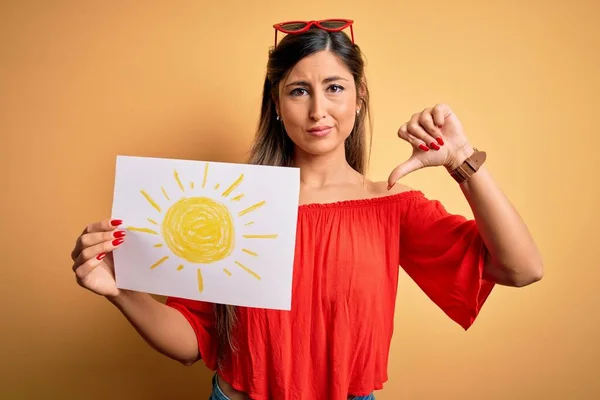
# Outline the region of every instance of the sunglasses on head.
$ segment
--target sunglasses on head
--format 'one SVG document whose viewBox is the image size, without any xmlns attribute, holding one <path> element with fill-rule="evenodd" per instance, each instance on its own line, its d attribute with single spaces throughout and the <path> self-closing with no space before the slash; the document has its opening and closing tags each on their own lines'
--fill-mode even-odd
<svg viewBox="0 0 600 400">
<path fill-rule="evenodd" d="M 324 19 L 326 20 L 312 21 L 292 21 L 284 22 L 273 25 L 275 29 L 275 46 L 277 46 L 277 32 L 279 31 L 288 34 L 299 34 L 308 31 L 312 26 L 316 26 L 321 29 L 331 32 L 335 32 L 340 31 L 350 26 L 352 43 L 354 43 L 354 38 L 352 25 L 354 21 L 347 19 Z"/>
</svg>

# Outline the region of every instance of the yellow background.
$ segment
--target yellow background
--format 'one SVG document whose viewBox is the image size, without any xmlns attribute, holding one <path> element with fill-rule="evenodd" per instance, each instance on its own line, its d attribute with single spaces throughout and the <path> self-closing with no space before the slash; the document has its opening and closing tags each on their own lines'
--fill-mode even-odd
<svg viewBox="0 0 600 400">
<path fill-rule="evenodd" d="M 599 399 L 598 370 L 600 326 L 598 233 L 598 145 L 600 74 L 599 2 L 595 1 L 460 1 L 396 2 L 380 0 L 329 2 L 310 0 L 298 2 L 270 1 L 2 1 L 0 7 L 0 54 L 1 214 L 0 291 L 2 298 L 0 397 L 8 399 L 199 399 L 208 397 L 210 374 L 201 363 L 188 369 L 152 351 L 109 303 L 76 286 L 69 256 L 74 240 L 87 223 L 110 216 L 116 154 L 243 162 L 256 125 L 268 48 L 273 42 L 273 23 L 289 19 L 355 18 L 355 36 L 368 58 L 367 72 L 373 99 L 375 130 L 369 177 L 384 181 L 393 167 L 409 156 L 410 148 L 396 137 L 397 128 L 415 112 L 441 101 L 450 104 L 464 124 L 472 142 L 489 153 L 487 166 L 525 218 L 543 253 L 546 270 L 544 281 L 525 289 L 496 288 L 471 331 L 465 333 L 440 312 L 404 275 L 400 284 L 388 382 L 377 399 Z M 452 212 L 471 214 L 459 190 L 443 170 L 433 169 L 411 174 L 404 182 L 442 200 Z"/>
</svg>

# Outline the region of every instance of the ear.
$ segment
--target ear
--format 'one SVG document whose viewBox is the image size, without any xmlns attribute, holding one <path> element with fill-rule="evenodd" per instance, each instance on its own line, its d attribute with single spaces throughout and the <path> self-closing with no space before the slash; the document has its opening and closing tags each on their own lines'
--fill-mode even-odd
<svg viewBox="0 0 600 400">
<path fill-rule="evenodd" d="M 366 83 L 363 79 L 361 81 L 357 88 L 357 97 L 356 101 L 357 105 L 357 109 L 362 110 L 365 103 L 365 101 L 367 94 L 367 88 Z"/>
<path fill-rule="evenodd" d="M 277 97 L 274 94 L 270 97 L 272 97 L 272 100 L 275 106 L 277 115 L 281 115 L 279 109 L 279 102 Z"/>
<path fill-rule="evenodd" d="M 359 106 L 361 105 L 365 98 L 367 93 L 367 87 L 363 77 L 363 80 L 361 80 L 359 85 L 357 89 L 357 102 Z"/>
</svg>

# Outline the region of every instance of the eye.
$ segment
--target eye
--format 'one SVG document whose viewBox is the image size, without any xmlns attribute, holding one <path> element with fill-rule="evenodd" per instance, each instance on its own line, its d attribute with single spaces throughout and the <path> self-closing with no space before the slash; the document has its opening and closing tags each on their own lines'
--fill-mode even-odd
<svg viewBox="0 0 600 400">
<path fill-rule="evenodd" d="M 334 84 L 327 88 L 335 93 L 336 93 L 344 91 L 344 87 L 341 86 L 337 84 Z"/>
<path fill-rule="evenodd" d="M 307 93 L 307 90 L 303 88 L 295 88 L 289 93 L 293 96 L 301 96 Z"/>
</svg>

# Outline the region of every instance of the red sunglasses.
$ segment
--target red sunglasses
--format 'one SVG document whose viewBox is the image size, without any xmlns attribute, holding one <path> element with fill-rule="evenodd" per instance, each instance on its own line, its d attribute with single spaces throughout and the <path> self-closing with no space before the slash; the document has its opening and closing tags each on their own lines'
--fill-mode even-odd
<svg viewBox="0 0 600 400">
<path fill-rule="evenodd" d="M 299 34 L 308 31 L 313 25 L 326 31 L 333 32 L 340 31 L 350 26 L 352 42 L 354 45 L 354 37 L 352 25 L 354 21 L 347 19 L 324 19 L 326 20 L 312 21 L 292 21 L 284 22 L 273 25 L 275 29 L 275 46 L 277 46 L 277 32 L 279 31 L 288 34 Z"/>
</svg>

